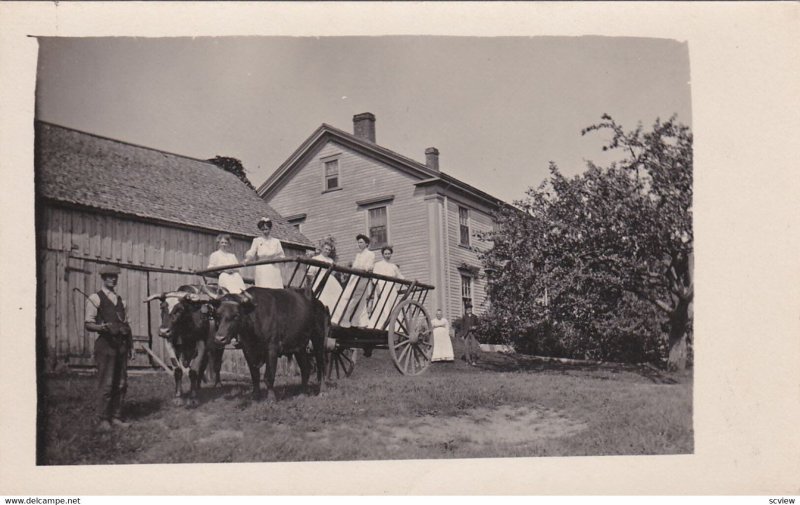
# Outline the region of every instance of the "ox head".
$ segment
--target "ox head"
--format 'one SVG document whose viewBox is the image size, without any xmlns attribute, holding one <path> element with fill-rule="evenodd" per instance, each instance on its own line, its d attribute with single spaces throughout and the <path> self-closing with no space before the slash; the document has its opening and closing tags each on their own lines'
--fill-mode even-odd
<svg viewBox="0 0 800 505">
<path fill-rule="evenodd" d="M 209 296 L 194 289 L 186 289 L 182 287 L 177 291 L 151 295 L 145 300 L 145 304 L 158 299 L 160 304 L 161 323 L 159 327 L 159 336 L 171 339 L 177 334 L 190 334 L 198 332 L 206 328 L 209 314 Z"/>
<path fill-rule="evenodd" d="M 215 336 L 215 343 L 218 345 L 227 345 L 233 337 L 238 335 L 243 327 L 244 321 L 247 315 L 252 309 L 254 305 L 252 296 L 246 292 L 241 293 L 225 293 L 212 298 L 212 303 L 215 309 L 215 316 L 217 324 L 217 328 Z"/>
</svg>

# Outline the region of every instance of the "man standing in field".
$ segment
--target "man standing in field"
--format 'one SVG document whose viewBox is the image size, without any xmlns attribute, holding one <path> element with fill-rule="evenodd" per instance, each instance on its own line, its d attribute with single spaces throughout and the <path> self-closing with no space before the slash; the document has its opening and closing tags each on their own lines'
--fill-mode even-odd
<svg viewBox="0 0 800 505">
<path fill-rule="evenodd" d="M 103 432 L 108 431 L 113 427 L 127 428 L 129 424 L 123 421 L 121 416 L 122 406 L 127 388 L 127 361 L 133 356 L 131 328 L 128 323 L 125 303 L 115 291 L 120 271 L 118 267 L 111 265 L 103 265 L 99 271 L 103 284 L 102 288 L 87 298 L 85 317 L 85 327 L 88 331 L 98 333 L 94 348 L 94 353 L 98 377 L 96 403 L 98 422 L 97 430 Z"/>
<path fill-rule="evenodd" d="M 478 324 L 478 318 L 472 312 L 472 305 L 468 303 L 465 306 L 465 313 L 462 319 L 461 325 L 458 336 L 463 340 L 465 349 L 464 353 L 464 357 L 467 363 L 471 365 L 475 365 L 477 360 L 478 346 L 477 340 L 475 338 L 474 331 Z"/>
</svg>

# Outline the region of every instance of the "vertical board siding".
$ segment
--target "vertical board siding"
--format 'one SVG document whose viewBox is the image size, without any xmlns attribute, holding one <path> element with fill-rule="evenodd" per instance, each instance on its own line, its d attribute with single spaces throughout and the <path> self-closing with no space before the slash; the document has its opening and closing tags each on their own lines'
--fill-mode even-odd
<svg viewBox="0 0 800 505">
<path fill-rule="evenodd" d="M 120 238 L 116 240 L 112 240 L 112 257 L 115 261 L 119 262 L 121 259 L 121 246 L 124 239 L 124 235 L 122 227 L 120 221 L 115 219 L 110 221 L 111 229 L 109 235 L 112 237 L 116 237 Z"/>
<path fill-rule="evenodd" d="M 118 264 L 122 270 L 118 290 L 126 302 L 133 332 L 137 341 L 152 342 L 154 351 L 163 360 L 168 355 L 161 339 L 157 335 L 160 318 L 158 302 L 142 303 L 149 294 L 177 289 L 180 285 L 202 283 L 202 279 L 191 272 L 207 267 L 209 255 L 216 249 L 216 233 L 169 227 L 80 210 L 48 206 L 42 209 L 42 220 L 38 231 L 44 238 L 45 250 L 37 252 L 40 260 L 38 281 L 41 289 L 37 307 L 37 322 L 41 327 L 49 363 L 68 360 L 78 364 L 91 364 L 95 334 L 84 331 L 83 322 L 86 299 L 75 287 L 88 295 L 101 289 L 99 269 L 104 263 Z M 232 246 L 240 261 L 252 240 L 233 237 Z M 140 270 L 148 267 L 180 270 L 178 272 L 161 272 Z M 137 355 L 134 365 L 148 365 L 149 358 Z M 303 250 L 286 247 L 287 256 L 303 254 Z M 253 278 L 252 266 L 243 270 L 243 276 Z"/>
<path fill-rule="evenodd" d="M 90 215 L 87 220 L 88 228 L 88 241 L 86 253 L 97 258 L 100 258 L 100 237 L 97 227 L 98 229 L 99 216 L 94 215 Z"/>
<path fill-rule="evenodd" d="M 55 253 L 46 253 L 42 255 L 42 262 L 41 269 L 44 274 L 41 285 L 42 293 L 39 310 L 37 310 L 38 317 L 42 317 L 46 328 L 51 330 L 45 332 L 47 355 L 48 362 L 55 359 L 57 355 L 57 346 L 55 330 L 56 326 L 55 315 L 55 302 L 56 292 L 55 285 L 57 276 L 56 272 L 55 257 Z"/>
<path fill-rule="evenodd" d="M 66 264 L 67 260 L 65 253 L 55 253 L 55 275 L 58 277 L 54 280 L 55 296 L 55 316 L 56 344 L 57 354 L 60 355 L 69 352 L 69 338 L 67 322 L 68 322 L 68 299 L 69 299 Z"/>
</svg>

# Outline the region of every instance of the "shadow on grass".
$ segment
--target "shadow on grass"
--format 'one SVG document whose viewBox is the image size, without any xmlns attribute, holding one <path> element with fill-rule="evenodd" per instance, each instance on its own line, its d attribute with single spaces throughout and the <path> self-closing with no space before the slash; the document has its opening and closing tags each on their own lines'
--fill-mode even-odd
<svg viewBox="0 0 800 505">
<path fill-rule="evenodd" d="M 263 382 L 261 384 L 260 395 L 257 399 L 253 399 L 252 394 L 252 385 L 248 382 L 244 382 L 213 387 L 202 388 L 199 393 L 198 398 L 200 404 L 209 403 L 220 400 L 230 401 L 235 400 L 248 405 L 253 402 L 263 402 L 267 401 L 266 388 Z M 295 397 L 306 396 L 316 396 L 320 394 L 320 385 L 312 381 L 306 389 L 300 384 L 275 384 L 274 391 L 278 401 L 285 401 Z M 335 388 L 335 386 L 326 382 L 325 390 Z"/>
<path fill-rule="evenodd" d="M 566 375 L 576 372 L 613 374 L 628 373 L 634 374 L 657 384 L 680 384 L 673 374 L 657 369 L 651 365 L 608 363 L 597 364 L 585 363 L 567 364 L 555 361 L 546 361 L 535 357 L 518 354 L 508 354 L 482 353 L 475 368 L 495 372 L 533 372 Z M 594 378 L 607 380 L 611 378 L 599 376 Z"/>
<path fill-rule="evenodd" d="M 159 413 L 164 409 L 165 401 L 161 399 L 147 399 L 149 400 L 129 402 L 125 405 L 126 417 L 132 420 L 140 419 L 155 414 Z"/>
</svg>

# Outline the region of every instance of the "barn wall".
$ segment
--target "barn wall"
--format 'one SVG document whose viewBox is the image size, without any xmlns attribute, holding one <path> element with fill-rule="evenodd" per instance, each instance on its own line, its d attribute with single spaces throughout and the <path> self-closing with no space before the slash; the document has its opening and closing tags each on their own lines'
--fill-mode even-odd
<svg viewBox="0 0 800 505">
<path fill-rule="evenodd" d="M 105 214 L 48 205 L 41 208 L 37 225 L 38 251 L 38 300 L 37 323 L 41 337 L 46 343 L 47 361 L 51 367 L 60 362 L 74 366 L 93 365 L 92 353 L 95 334 L 83 330 L 85 298 L 77 289 L 88 295 L 100 289 L 102 281 L 97 273 L 102 264 L 113 263 L 121 268 L 118 290 L 126 302 L 135 340 L 151 345 L 154 352 L 164 360 L 168 355 L 164 341 L 156 335 L 159 323 L 158 302 L 141 303 L 148 295 L 173 290 L 181 285 L 202 283 L 202 279 L 192 272 L 205 268 L 210 254 L 215 250 L 216 233 L 172 227 Z M 247 238 L 233 237 L 232 249 L 241 260 L 251 241 Z M 133 365 L 150 366 L 150 358 L 142 352 Z M 284 245 L 287 256 L 304 254 L 304 250 Z M 243 269 L 244 278 L 252 278 L 252 268 Z"/>
</svg>

